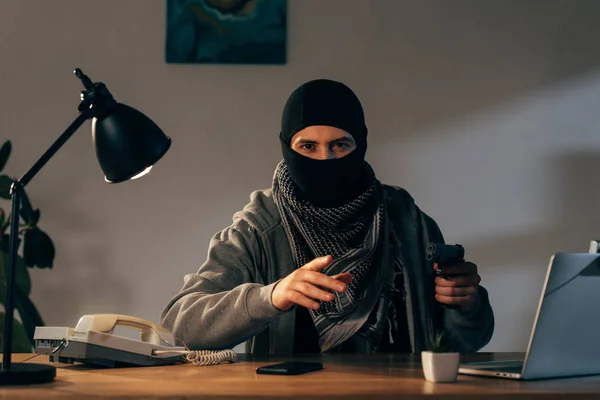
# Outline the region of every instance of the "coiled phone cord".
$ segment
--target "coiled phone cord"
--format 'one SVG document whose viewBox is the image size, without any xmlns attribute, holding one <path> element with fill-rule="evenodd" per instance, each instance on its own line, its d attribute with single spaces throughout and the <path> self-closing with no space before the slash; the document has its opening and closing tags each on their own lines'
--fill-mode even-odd
<svg viewBox="0 0 600 400">
<path fill-rule="evenodd" d="M 220 364 L 224 362 L 229 362 L 233 363 L 237 361 L 237 353 L 232 350 L 210 351 L 212 350 L 198 350 L 189 352 L 186 356 L 186 360 L 194 364 L 199 366 L 210 365 L 215 365 Z"/>
<path fill-rule="evenodd" d="M 237 359 L 237 353 L 232 350 L 190 350 L 183 340 L 175 338 L 178 341 L 182 343 L 186 350 L 154 350 L 152 353 L 156 355 L 161 354 L 181 354 L 185 360 L 197 366 L 216 365 L 226 362 L 236 363 Z M 169 346 L 173 345 L 164 339 L 157 330 L 153 328 L 162 342 Z"/>
<path fill-rule="evenodd" d="M 176 338 L 176 340 L 182 343 L 186 350 L 155 350 L 153 354 L 178 353 L 184 355 L 184 360 L 198 366 L 217 365 L 226 362 L 236 363 L 237 359 L 237 353 L 234 351 L 229 349 L 223 350 L 190 350 L 183 340 Z M 169 346 L 173 346 L 169 342 L 165 341 L 158 333 L 160 340 Z"/>
<path fill-rule="evenodd" d="M 177 353 L 182 354 L 186 361 L 198 366 L 217 365 L 225 362 L 229 362 L 233 363 L 237 361 L 237 353 L 232 350 L 155 350 L 154 354 Z"/>
</svg>

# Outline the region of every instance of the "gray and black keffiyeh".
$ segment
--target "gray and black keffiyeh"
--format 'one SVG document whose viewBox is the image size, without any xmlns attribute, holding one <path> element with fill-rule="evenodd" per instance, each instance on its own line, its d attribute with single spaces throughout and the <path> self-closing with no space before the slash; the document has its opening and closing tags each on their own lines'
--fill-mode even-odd
<svg viewBox="0 0 600 400">
<path fill-rule="evenodd" d="M 365 168 L 371 179 L 371 184 L 364 192 L 348 203 L 338 207 L 323 208 L 317 207 L 299 197 L 296 192 L 296 188 L 291 179 L 286 165 L 283 160 L 276 169 L 273 182 L 274 198 L 283 220 L 283 224 L 289 239 L 297 267 L 301 267 L 317 257 L 331 254 L 333 258 L 332 264 L 321 271 L 330 276 L 348 272 L 353 275 L 353 279 L 344 293 L 331 292 L 336 296 L 333 302 L 320 302 L 320 310 L 309 310 L 319 334 L 321 350 L 326 351 L 341 343 L 358 331 L 368 318 L 376 303 L 383 285 L 384 275 L 379 271 L 381 263 L 377 261 L 383 229 L 384 204 L 381 198 L 380 184 L 369 165 L 365 162 Z"/>
</svg>

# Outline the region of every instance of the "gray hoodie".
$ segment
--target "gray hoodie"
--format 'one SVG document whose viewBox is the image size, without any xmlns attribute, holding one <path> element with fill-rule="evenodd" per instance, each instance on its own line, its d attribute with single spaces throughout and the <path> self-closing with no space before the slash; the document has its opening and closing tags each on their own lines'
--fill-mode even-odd
<svg viewBox="0 0 600 400">
<path fill-rule="evenodd" d="M 291 354 L 293 349 L 295 316 L 293 309 L 283 312 L 274 307 L 271 301 L 271 294 L 277 282 L 295 270 L 291 249 L 270 189 L 252 192 L 250 203 L 234 215 L 232 225 L 219 232 L 211 239 L 207 259 L 196 273 L 185 275 L 183 288 L 168 302 L 161 315 L 161 324 L 171 331 L 191 349 L 205 350 L 231 348 L 246 341 L 246 351 L 255 354 Z M 434 298 L 434 271 L 430 261 L 425 259 L 425 247 L 428 242 L 443 243 L 443 237 L 435 221 L 419 209 L 410 195 L 404 189 L 383 184 L 387 211 L 391 222 L 391 251 L 403 261 L 408 322 L 411 346 L 415 353 L 431 348 L 436 332 L 443 330 L 447 335 L 448 350 L 463 352 L 476 352 L 490 341 L 494 328 L 494 318 L 486 290 L 479 286 L 476 304 L 467 312 L 442 307 Z"/>
</svg>

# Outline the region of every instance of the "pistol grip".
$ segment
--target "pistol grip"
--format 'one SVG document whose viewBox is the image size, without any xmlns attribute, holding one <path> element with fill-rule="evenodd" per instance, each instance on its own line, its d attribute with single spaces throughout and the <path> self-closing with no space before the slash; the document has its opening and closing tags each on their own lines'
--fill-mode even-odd
<svg viewBox="0 0 600 400">
<path fill-rule="evenodd" d="M 436 277 L 437 276 L 443 275 L 443 268 L 438 262 L 434 262 L 433 266 L 435 273 Z"/>
</svg>

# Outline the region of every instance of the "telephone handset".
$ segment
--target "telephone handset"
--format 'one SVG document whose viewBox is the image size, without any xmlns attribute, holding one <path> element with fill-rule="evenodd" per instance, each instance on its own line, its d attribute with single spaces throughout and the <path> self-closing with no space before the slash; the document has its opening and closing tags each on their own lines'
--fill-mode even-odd
<svg viewBox="0 0 600 400">
<path fill-rule="evenodd" d="M 108 333 L 113 333 L 115 327 L 119 325 L 134 328 L 140 331 L 140 341 L 158 345 L 176 346 L 173 334 L 168 330 L 161 326 L 140 318 L 118 314 L 91 314 L 82 316 L 79 320 L 74 330 L 76 332 L 81 332 L 94 331 Z"/>
<path fill-rule="evenodd" d="M 231 350 L 214 351 L 210 350 L 190 350 L 184 346 L 176 346 L 176 339 L 169 330 L 152 322 L 135 317 L 118 314 L 89 314 L 81 317 L 75 328 L 61 327 L 36 327 L 34 337 L 36 353 L 49 355 L 50 361 L 55 361 L 69 363 L 80 362 L 87 365 L 111 367 L 124 366 L 142 366 L 175 364 L 187 361 L 197 365 L 208 365 L 219 364 L 226 361 L 233 362 L 237 361 L 237 354 Z M 132 328 L 139 331 L 140 335 L 138 340 L 120 336 L 115 334 L 115 330 L 118 326 Z"/>
</svg>

